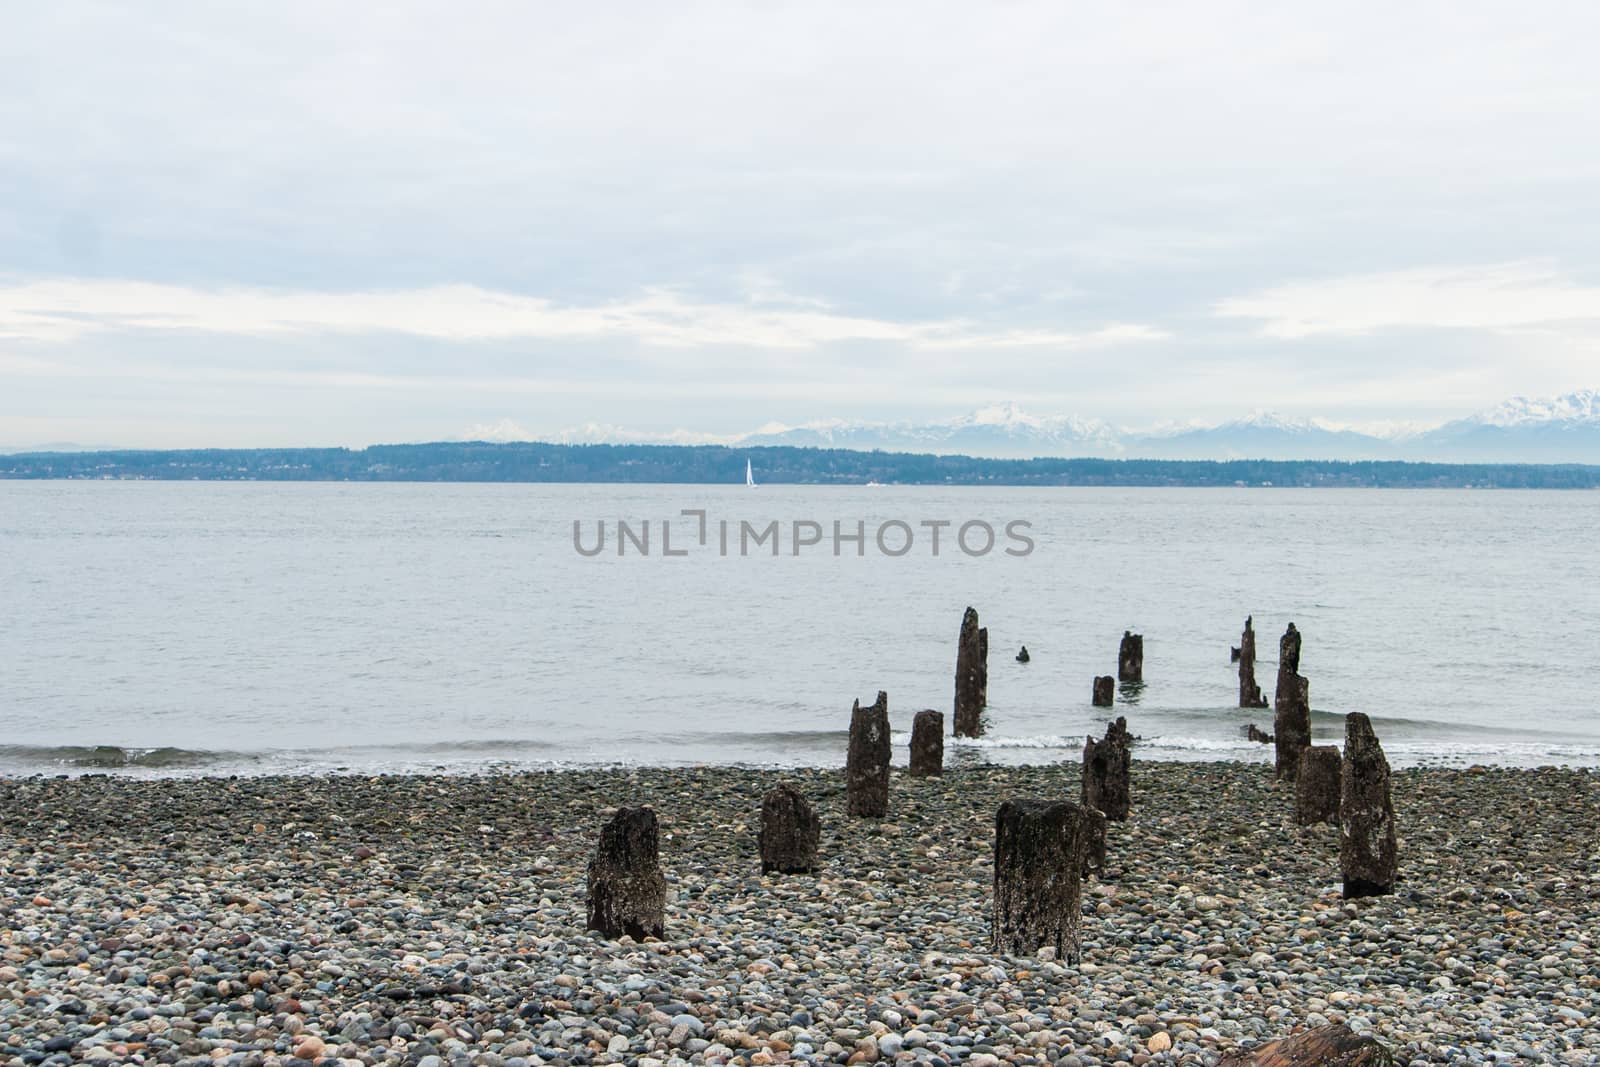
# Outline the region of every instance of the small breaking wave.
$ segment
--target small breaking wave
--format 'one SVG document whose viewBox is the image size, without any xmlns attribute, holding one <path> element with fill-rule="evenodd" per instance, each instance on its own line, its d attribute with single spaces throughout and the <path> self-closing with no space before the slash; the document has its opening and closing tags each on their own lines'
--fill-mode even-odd
<svg viewBox="0 0 1600 1067">
<path fill-rule="evenodd" d="M 144 748 L 107 745 L 88 746 L 0 746 L 0 759 L 9 764 L 27 767 L 119 770 L 128 769 L 168 770 L 204 767 L 251 758 L 243 754 L 202 751 L 165 746 Z"/>
</svg>

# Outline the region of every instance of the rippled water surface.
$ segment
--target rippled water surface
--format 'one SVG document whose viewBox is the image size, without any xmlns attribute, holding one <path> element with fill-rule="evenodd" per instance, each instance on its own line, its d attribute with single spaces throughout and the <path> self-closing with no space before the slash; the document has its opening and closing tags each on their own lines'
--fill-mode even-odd
<svg viewBox="0 0 1600 1067">
<path fill-rule="evenodd" d="M 1252 720 L 1270 729 L 1271 711 L 1240 712 L 1230 651 L 1247 613 L 1257 619 L 1263 688 L 1271 693 L 1278 635 L 1290 619 L 1302 630 L 1318 740 L 1337 740 L 1345 711 L 1371 713 L 1393 762 L 1600 763 L 1594 677 L 1600 673 L 1600 493 L 1454 491 L 1053 489 L 50 482 L 0 484 L 0 772 L 120 769 L 149 773 L 393 770 L 630 763 L 838 764 L 852 699 L 887 690 L 897 732 L 923 707 L 951 710 L 955 640 L 964 606 L 976 605 L 990 634 L 989 733 L 949 758 L 1016 762 L 1073 758 L 1106 714 L 1088 704 L 1092 676 L 1112 672 L 1124 628 L 1145 634 L 1145 687 L 1118 695 L 1145 758 L 1265 758 L 1241 731 Z M 957 526 L 977 519 L 998 530 L 995 550 L 973 558 L 952 544 Z M 651 528 L 650 555 L 616 554 L 616 519 Z M 873 534 L 898 519 L 916 538 L 905 556 L 882 555 Z M 739 554 L 740 521 L 759 531 L 777 519 L 780 542 Z M 1032 553 L 1007 556 L 1006 522 L 1027 521 Z M 847 535 L 865 523 L 866 553 L 830 543 L 835 520 Z M 606 550 L 591 559 L 574 550 L 574 519 L 588 548 L 606 519 Z M 823 542 L 792 553 L 791 532 L 813 521 Z M 927 522 L 944 521 L 940 555 L 929 552 Z M 661 520 L 670 522 L 674 556 L 662 556 Z M 719 551 L 720 520 L 732 523 L 728 556 Z M 905 533 L 889 526 L 884 545 L 898 550 Z"/>
</svg>

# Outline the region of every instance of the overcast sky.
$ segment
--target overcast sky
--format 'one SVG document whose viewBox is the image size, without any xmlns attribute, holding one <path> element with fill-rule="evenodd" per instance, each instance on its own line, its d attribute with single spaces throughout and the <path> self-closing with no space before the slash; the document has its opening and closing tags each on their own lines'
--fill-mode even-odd
<svg viewBox="0 0 1600 1067">
<path fill-rule="evenodd" d="M 939 419 L 997 400 L 1128 424 L 1234 417 L 1259 408 L 1355 423 L 1443 420 L 1508 398 L 1600 387 L 1600 80 L 1593 71 L 1600 7 L 1591 3 L 774 4 L 280 3 L 127 5 L 56 0 L 0 10 L 0 446 L 66 441 L 140 446 L 338 444 L 451 438 L 503 420 L 537 434 L 588 423 L 725 432 L 822 417 Z"/>
</svg>

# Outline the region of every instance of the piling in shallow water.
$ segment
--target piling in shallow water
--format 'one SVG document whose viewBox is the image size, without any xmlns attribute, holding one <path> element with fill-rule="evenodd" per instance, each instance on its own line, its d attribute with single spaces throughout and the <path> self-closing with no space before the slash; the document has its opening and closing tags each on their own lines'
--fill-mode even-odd
<svg viewBox="0 0 1600 1067">
<path fill-rule="evenodd" d="M 979 737 L 983 731 L 982 715 L 985 705 L 987 681 L 986 657 L 987 647 L 987 631 L 979 625 L 978 611 L 969 605 L 964 613 L 958 639 L 953 718 L 953 733 L 959 737 Z"/>
<path fill-rule="evenodd" d="M 1098 707 L 1110 707 L 1114 705 L 1115 679 L 1109 676 L 1096 676 L 1093 681 L 1092 694 L 1092 705 Z"/>
<path fill-rule="evenodd" d="M 1252 617 L 1247 617 L 1237 657 L 1239 684 L 1239 707 L 1244 708 L 1265 708 L 1267 703 L 1255 677 L 1256 645 Z"/>
<path fill-rule="evenodd" d="M 1125 631 L 1120 643 L 1118 661 L 1118 680 L 1125 683 L 1142 683 L 1143 655 L 1143 636 L 1134 634 L 1129 631 Z"/>
</svg>

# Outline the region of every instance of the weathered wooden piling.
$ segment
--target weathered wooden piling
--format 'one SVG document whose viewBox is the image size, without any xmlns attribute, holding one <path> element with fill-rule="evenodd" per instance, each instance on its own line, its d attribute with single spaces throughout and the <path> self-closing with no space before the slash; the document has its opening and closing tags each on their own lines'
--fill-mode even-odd
<svg viewBox="0 0 1600 1067">
<path fill-rule="evenodd" d="M 983 730 L 982 715 L 985 705 L 987 678 L 986 656 L 987 648 L 987 631 L 979 626 L 978 612 L 969 606 L 964 613 L 958 640 L 953 721 L 954 735 L 961 737 L 979 737 Z"/>
<path fill-rule="evenodd" d="M 1367 715 L 1353 712 L 1346 717 L 1346 738 L 1341 768 L 1340 835 L 1340 860 L 1346 898 L 1382 895 L 1392 893 L 1397 871 L 1397 842 L 1388 763 Z"/>
<path fill-rule="evenodd" d="M 1246 619 L 1237 658 L 1239 665 L 1238 671 L 1239 683 L 1239 707 L 1244 708 L 1265 708 L 1267 703 L 1255 677 L 1256 646 L 1255 635 L 1253 628 L 1253 615 Z"/>
<path fill-rule="evenodd" d="M 1108 676 L 1095 676 L 1092 688 L 1092 705 L 1098 707 L 1113 707 L 1115 688 L 1115 678 Z"/>
<path fill-rule="evenodd" d="M 1143 655 L 1143 636 L 1134 634 L 1129 631 L 1125 631 L 1120 642 L 1118 660 L 1118 681 L 1125 683 L 1142 683 Z"/>
<path fill-rule="evenodd" d="M 1275 777 L 1280 780 L 1294 780 L 1298 773 L 1300 754 L 1311 745 L 1311 728 L 1308 678 L 1292 673 L 1286 680 L 1280 676 L 1279 692 L 1274 714 Z"/>
<path fill-rule="evenodd" d="M 988 645 L 988 633 L 986 627 L 980 627 L 978 633 L 978 696 L 980 708 L 987 709 L 987 690 L 988 674 L 987 667 Z"/>
<path fill-rule="evenodd" d="M 663 936 L 666 882 L 658 861 L 658 823 L 654 810 L 648 807 L 622 808 L 602 827 L 596 850 L 587 870 L 587 927 L 613 939 L 626 935 L 638 940 Z"/>
<path fill-rule="evenodd" d="M 942 774 L 944 746 L 943 735 L 945 718 L 942 712 L 929 709 L 918 712 L 914 718 L 910 746 L 909 773 L 914 776 L 933 776 Z"/>
<path fill-rule="evenodd" d="M 846 767 L 847 811 L 851 816 L 882 817 L 887 813 L 891 746 L 886 692 L 880 691 L 874 704 L 863 708 L 857 699 L 853 705 Z"/>
<path fill-rule="evenodd" d="M 1272 744 L 1276 741 L 1274 735 L 1268 732 L 1262 730 L 1253 723 L 1247 725 L 1246 734 L 1247 740 L 1265 744 Z"/>
<path fill-rule="evenodd" d="M 1125 718 L 1120 717 L 1108 725 L 1104 738 L 1097 742 L 1092 736 L 1087 738 L 1083 755 L 1081 801 L 1083 807 L 1101 810 L 1110 821 L 1126 821 L 1131 809 L 1131 738 L 1128 732 Z"/>
<path fill-rule="evenodd" d="M 1083 808 L 1067 801 L 1009 800 L 1001 804 L 996 818 L 991 946 L 996 953 L 1030 955 L 1045 947 L 1052 947 L 1061 961 L 1075 963 L 1080 957 L 1080 914 L 1087 814 Z"/>
<path fill-rule="evenodd" d="M 1342 756 L 1338 746 L 1308 746 L 1301 751 L 1296 779 L 1296 795 L 1295 814 L 1298 825 L 1338 822 L 1341 799 L 1341 774 Z"/>
<path fill-rule="evenodd" d="M 761 826 L 758 836 L 762 873 L 802 874 L 815 872 L 820 834 L 820 821 L 806 798 L 793 784 L 781 783 L 768 792 L 764 798 L 761 815 Z"/>
<path fill-rule="evenodd" d="M 1094 876 L 1103 879 L 1107 861 L 1107 819 L 1104 812 L 1094 808 L 1085 808 L 1085 827 L 1082 870 L 1084 877 Z"/>
<path fill-rule="evenodd" d="M 1027 664 L 1031 658 L 1027 648 L 1024 644 L 1019 651 L 1015 658 L 1017 662 Z"/>
<path fill-rule="evenodd" d="M 1302 636 L 1291 621 L 1280 639 L 1276 689 L 1274 706 L 1283 700 L 1286 694 L 1290 695 L 1295 683 L 1291 680 L 1298 674 L 1302 645 Z"/>
</svg>

